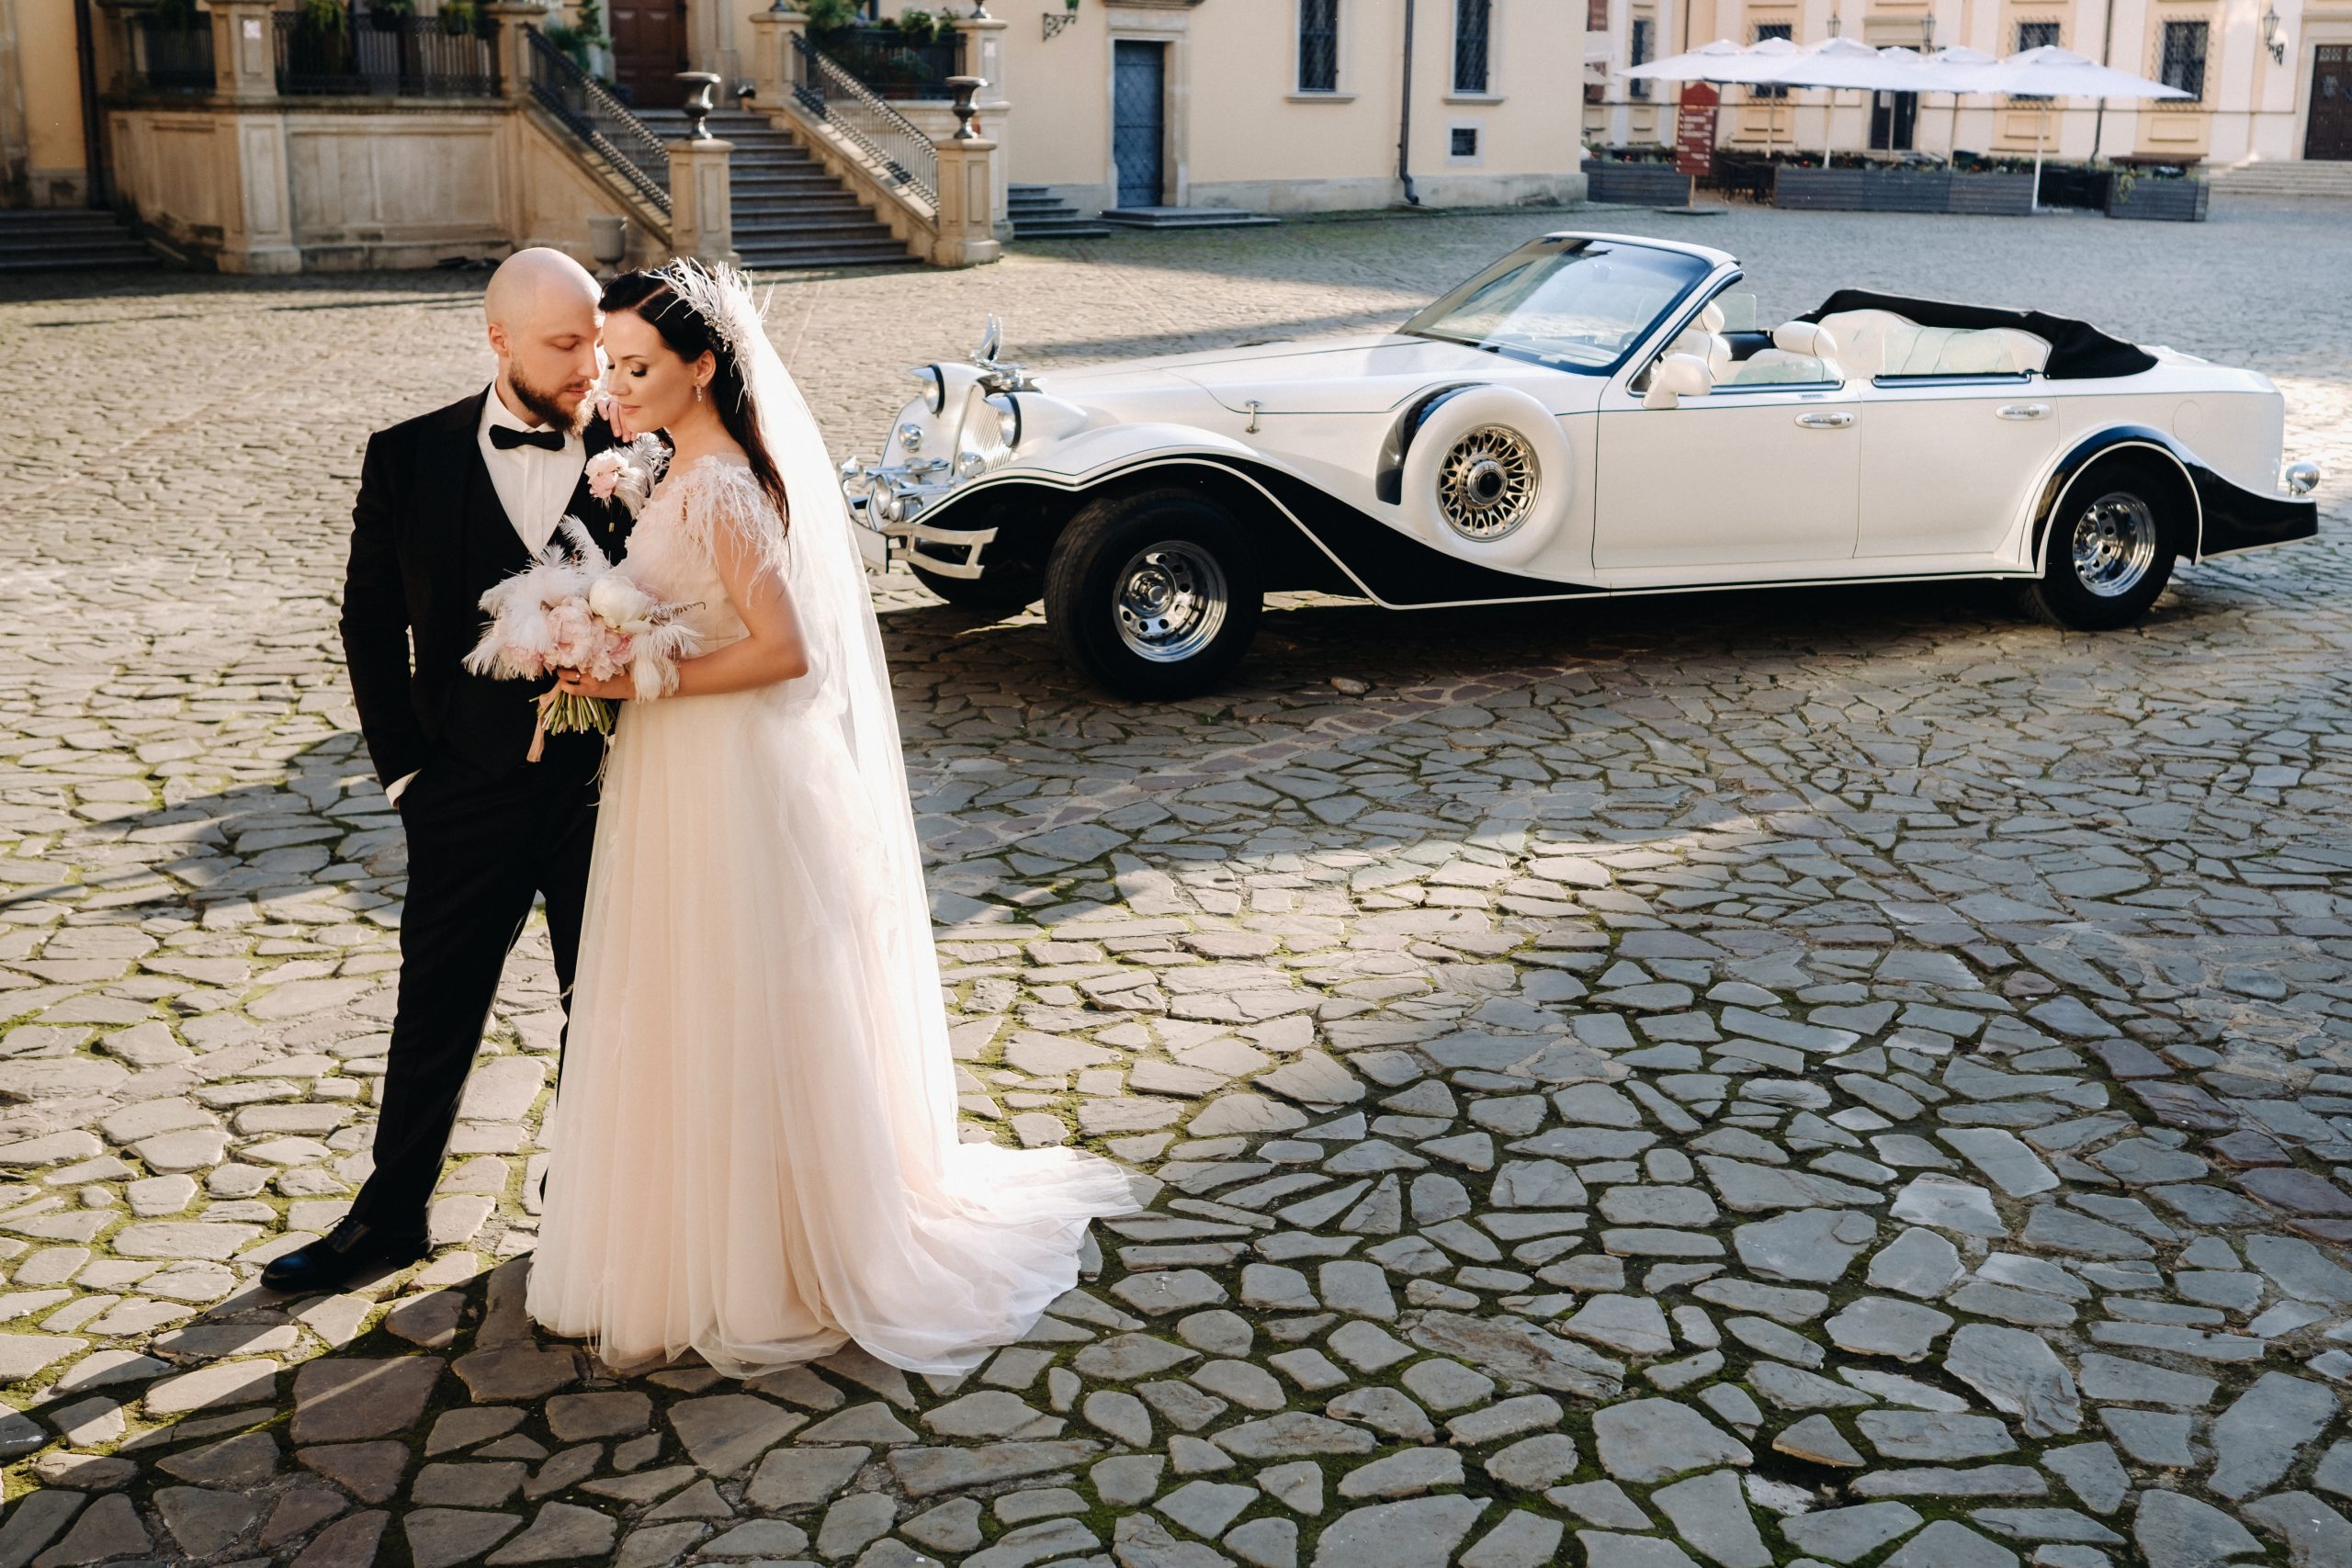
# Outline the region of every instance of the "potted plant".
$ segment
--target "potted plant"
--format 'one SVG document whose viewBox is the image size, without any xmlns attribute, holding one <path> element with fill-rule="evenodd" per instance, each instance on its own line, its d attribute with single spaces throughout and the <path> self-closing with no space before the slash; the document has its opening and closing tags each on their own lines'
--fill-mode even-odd
<svg viewBox="0 0 2352 1568">
<path fill-rule="evenodd" d="M 2201 221 L 2206 219 L 2210 187 L 2205 181 L 2193 177 L 2187 168 L 2174 165 L 2119 166 L 2109 190 L 2105 211 L 2109 218 L 2166 221 Z"/>
<path fill-rule="evenodd" d="M 298 28 L 312 36 L 321 38 L 339 36 L 346 32 L 348 25 L 348 11 L 342 0 L 300 0 L 296 12 Z"/>
<path fill-rule="evenodd" d="M 370 25 L 378 31 L 392 32 L 401 31 L 414 10 L 414 0 L 369 0 L 368 15 Z"/>
<path fill-rule="evenodd" d="M 483 17 L 472 0 L 444 0 L 437 16 L 443 31 L 449 36 L 460 36 L 480 30 Z"/>
<path fill-rule="evenodd" d="M 614 74 L 611 49 L 613 40 L 605 31 L 600 0 L 580 0 L 576 9 L 576 28 L 582 37 L 587 53 L 582 66 L 593 76 L 609 82 Z"/>
</svg>

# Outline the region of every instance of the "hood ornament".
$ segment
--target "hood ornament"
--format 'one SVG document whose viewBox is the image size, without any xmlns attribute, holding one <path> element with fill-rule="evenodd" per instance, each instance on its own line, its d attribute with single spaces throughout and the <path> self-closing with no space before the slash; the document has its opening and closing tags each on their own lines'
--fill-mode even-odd
<svg viewBox="0 0 2352 1568">
<path fill-rule="evenodd" d="M 997 356 L 1002 349 L 1001 323 L 994 312 L 987 315 L 983 335 L 972 354 L 970 363 L 981 371 L 980 385 L 989 393 L 1034 392 L 1039 389 L 1021 364 L 1000 361 Z"/>
</svg>

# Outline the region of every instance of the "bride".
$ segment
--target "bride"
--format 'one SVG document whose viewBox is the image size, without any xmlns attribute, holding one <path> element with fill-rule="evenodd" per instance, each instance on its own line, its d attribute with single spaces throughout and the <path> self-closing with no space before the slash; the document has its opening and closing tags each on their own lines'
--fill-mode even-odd
<svg viewBox="0 0 2352 1568">
<path fill-rule="evenodd" d="M 700 656 L 681 661 L 673 695 L 624 705 L 607 761 L 539 1235 L 526 1300 L 530 1315 L 556 1334 L 586 1338 L 614 1371 L 634 1371 L 692 1351 L 735 1378 L 824 1355 L 850 1342 L 907 1371 L 958 1374 L 1027 1331 L 1048 1302 L 1072 1286 L 1089 1220 L 1139 1210 L 1120 1167 L 1091 1153 L 959 1143 L 954 1072 L 888 675 L 844 502 L 813 418 L 770 343 L 740 275 L 676 263 L 619 278 L 600 301 L 615 410 L 630 431 L 663 430 L 674 449 L 628 543 L 628 573 L 660 600 L 686 604 Z M 630 690 L 571 675 L 562 689 L 614 698 Z"/>
</svg>

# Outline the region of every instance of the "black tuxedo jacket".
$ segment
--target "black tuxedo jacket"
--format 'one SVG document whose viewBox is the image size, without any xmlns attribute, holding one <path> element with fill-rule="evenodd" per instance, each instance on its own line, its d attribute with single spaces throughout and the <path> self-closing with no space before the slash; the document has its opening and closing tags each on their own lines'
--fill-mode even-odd
<svg viewBox="0 0 2352 1568">
<path fill-rule="evenodd" d="M 548 682 L 494 680 L 471 674 L 462 667 L 488 619 L 478 604 L 482 592 L 530 563 L 530 556 L 505 513 L 479 446 L 478 428 L 488 388 L 483 392 L 373 434 L 368 444 L 356 501 L 340 628 L 360 725 L 378 776 L 386 784 L 419 769 L 436 753 L 455 755 L 497 777 L 524 761 L 536 719 L 535 698 Z M 632 521 L 625 506 L 594 499 L 583 476 L 566 511 L 581 519 L 608 556 L 618 558 Z M 594 735 L 549 737 L 547 752 L 549 772 L 571 773 L 583 754 L 591 771 L 601 742 Z M 595 419 L 582 434 L 591 457 L 616 444 L 608 426 Z"/>
</svg>

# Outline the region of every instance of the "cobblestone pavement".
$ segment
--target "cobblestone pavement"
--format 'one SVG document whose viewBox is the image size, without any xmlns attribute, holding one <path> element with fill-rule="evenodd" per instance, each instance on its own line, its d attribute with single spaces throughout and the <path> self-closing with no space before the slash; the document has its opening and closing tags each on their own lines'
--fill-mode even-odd
<svg viewBox="0 0 2352 1568">
<path fill-rule="evenodd" d="M 2352 945 L 2347 945 L 2352 330 L 2340 299 L 2341 215 L 2220 203 L 2210 225 L 1606 212 L 1585 223 L 1704 235 L 1747 256 L 1768 312 L 1857 283 L 2041 305 L 2278 376 L 2295 451 L 2330 466 L 2323 540 L 2187 571 L 2143 628 L 2092 638 L 2026 626 L 1983 589 L 1781 592 L 1400 617 L 1329 601 L 1285 600 L 1232 692 L 1164 708 L 1109 705 L 1053 662 L 1036 618 L 983 625 L 895 581 L 885 593 L 973 1136 L 1097 1145 L 1151 1179 L 1152 1212 L 1102 1227 L 1080 1289 L 963 1384 L 909 1378 L 853 1355 L 736 1385 L 694 1367 L 615 1382 L 521 1314 L 556 1014 L 539 934 L 513 968 L 433 1213 L 435 1257 L 348 1295 L 285 1301 L 258 1290 L 260 1263 L 331 1224 L 366 1169 L 401 903 L 401 836 L 359 753 L 332 628 L 362 434 L 480 384 L 475 277 L 82 280 L 0 290 L 11 424 L 0 547 L 0 1371 L 11 1382 L 0 1568 L 96 1562 L 912 1562 L 1655 1568 L 2351 1562 Z M 786 285 L 773 324 L 842 447 L 871 442 L 903 393 L 900 365 L 966 346 L 985 307 L 1039 363 L 1382 324 L 1548 220 L 1525 215 L 1314 225 L 1037 248 L 963 276 L 908 270 Z"/>
</svg>

